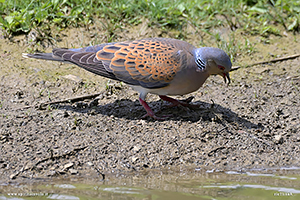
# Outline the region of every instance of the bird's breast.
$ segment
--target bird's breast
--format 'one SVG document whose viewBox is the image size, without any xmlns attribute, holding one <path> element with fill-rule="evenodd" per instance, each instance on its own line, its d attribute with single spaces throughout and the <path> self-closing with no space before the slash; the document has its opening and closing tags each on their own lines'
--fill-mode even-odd
<svg viewBox="0 0 300 200">
<path fill-rule="evenodd" d="M 184 95 L 195 91 L 199 89 L 203 84 L 208 77 L 209 76 L 207 72 L 198 72 L 194 71 L 193 73 L 187 73 L 185 72 L 177 74 L 175 78 L 171 81 L 169 85 L 165 87 L 152 89 L 147 89 L 143 89 L 148 91 L 146 92 L 149 93 L 160 95 Z"/>
</svg>

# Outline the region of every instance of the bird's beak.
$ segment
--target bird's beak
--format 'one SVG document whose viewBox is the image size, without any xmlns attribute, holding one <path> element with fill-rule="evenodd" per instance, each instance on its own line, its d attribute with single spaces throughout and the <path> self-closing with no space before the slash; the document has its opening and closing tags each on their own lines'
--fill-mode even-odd
<svg viewBox="0 0 300 200">
<path fill-rule="evenodd" d="M 228 71 L 227 73 L 223 73 L 224 82 L 227 83 L 227 79 L 228 81 L 228 85 L 229 85 L 231 81 L 230 78 Z"/>
</svg>

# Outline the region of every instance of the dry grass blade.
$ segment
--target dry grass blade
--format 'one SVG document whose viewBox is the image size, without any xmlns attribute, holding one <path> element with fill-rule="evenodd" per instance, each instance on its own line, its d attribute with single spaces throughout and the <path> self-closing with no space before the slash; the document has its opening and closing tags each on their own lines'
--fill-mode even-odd
<svg viewBox="0 0 300 200">
<path fill-rule="evenodd" d="M 99 93 L 98 93 L 86 95 L 77 97 L 73 97 L 61 100 L 47 102 L 41 103 L 37 105 L 32 105 L 28 106 L 15 109 L 16 110 L 20 110 L 32 108 L 34 107 L 35 108 L 45 107 L 44 106 L 56 104 L 70 102 L 74 102 L 81 101 L 87 99 L 91 99 L 96 97 L 102 94 L 103 92 Z"/>
<path fill-rule="evenodd" d="M 284 57 L 274 59 L 266 61 L 261 61 L 247 65 L 247 67 L 255 66 L 256 65 L 265 64 L 277 62 L 291 59 L 296 59 L 294 58 L 300 57 L 300 54 L 294 54 L 296 55 L 292 55 Z M 239 70 L 238 69 L 242 67 L 238 66 L 235 66 L 237 67 L 233 67 L 230 71 L 232 72 L 233 71 Z"/>
</svg>

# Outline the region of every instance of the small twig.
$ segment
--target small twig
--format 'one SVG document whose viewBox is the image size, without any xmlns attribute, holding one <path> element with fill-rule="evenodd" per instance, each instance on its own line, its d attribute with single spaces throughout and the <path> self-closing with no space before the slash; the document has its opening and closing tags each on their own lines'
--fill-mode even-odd
<svg viewBox="0 0 300 200">
<path fill-rule="evenodd" d="M 263 64 L 271 63 L 285 60 L 292 59 L 299 57 L 300 57 L 300 54 L 296 54 L 294 55 L 288 56 L 274 59 L 267 61 L 263 61 L 257 62 L 249 65 L 247 66 L 252 66 L 256 65 Z"/>
<path fill-rule="evenodd" d="M 212 150 L 207 154 L 209 157 L 216 153 L 217 152 L 222 150 L 226 148 L 227 147 L 222 146 L 220 147 L 218 147 Z"/>
<path fill-rule="evenodd" d="M 105 174 L 101 172 L 99 168 L 95 167 L 94 168 L 102 177 L 102 181 L 106 180 L 105 179 Z"/>
<path fill-rule="evenodd" d="M 300 57 L 300 54 L 296 54 L 294 55 L 288 56 L 274 59 L 267 61 L 262 61 L 254 63 L 247 65 L 249 67 L 262 64 L 272 63 L 280 61 L 288 60 L 289 59 L 293 59 L 299 57 Z M 235 71 L 239 69 L 240 68 L 238 65 L 237 67 L 233 67 L 230 71 Z"/>
<path fill-rule="evenodd" d="M 230 72 L 235 71 L 241 68 L 240 66 L 235 66 L 237 67 L 233 67 L 230 71 Z"/>
<path fill-rule="evenodd" d="M 16 110 L 20 110 L 32 108 L 38 108 L 49 105 L 63 103 L 70 102 L 74 102 L 81 101 L 87 99 L 91 99 L 96 97 L 102 94 L 103 92 L 99 93 L 91 94 L 88 95 L 76 97 L 69 98 L 61 100 L 47 102 L 41 103 L 37 105 L 33 105 L 27 106 L 20 108 L 14 109 Z"/>
<path fill-rule="evenodd" d="M 219 133 L 224 130 L 228 128 L 229 127 L 224 126 L 224 127 L 216 131 Z"/>
<path fill-rule="evenodd" d="M 75 154 L 80 151 L 84 150 L 88 147 L 89 147 L 88 145 L 86 146 L 75 148 L 72 150 L 63 154 L 54 156 L 52 155 L 51 155 L 48 157 L 42 159 L 38 161 L 30 168 L 31 170 L 35 167 L 41 163 L 45 162 L 49 160 L 52 160 L 64 158 L 67 156 L 70 156 Z"/>
</svg>

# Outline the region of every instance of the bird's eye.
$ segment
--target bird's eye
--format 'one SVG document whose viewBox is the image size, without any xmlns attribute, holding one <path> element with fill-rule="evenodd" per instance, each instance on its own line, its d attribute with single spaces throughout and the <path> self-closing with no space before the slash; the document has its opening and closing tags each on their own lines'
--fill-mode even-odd
<svg viewBox="0 0 300 200">
<path fill-rule="evenodd" d="M 221 70 L 225 70 L 225 67 L 220 65 L 218 65 L 218 68 Z"/>
</svg>

